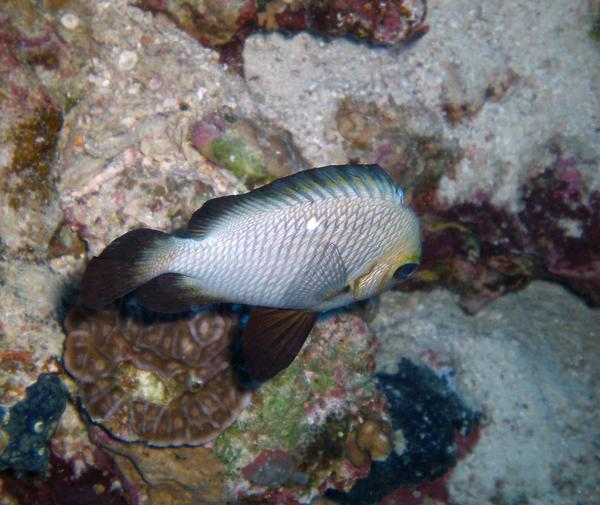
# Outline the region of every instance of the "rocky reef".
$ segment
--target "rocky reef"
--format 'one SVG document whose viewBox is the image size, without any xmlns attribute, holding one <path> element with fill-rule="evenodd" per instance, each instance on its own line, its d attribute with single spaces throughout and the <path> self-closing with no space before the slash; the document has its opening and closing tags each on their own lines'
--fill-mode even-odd
<svg viewBox="0 0 600 505">
<path fill-rule="evenodd" d="M 45 445 L 47 441 L 52 435 L 65 408 L 66 402 L 66 394 L 59 377 L 55 374 L 41 374 L 35 383 L 28 387 L 26 391 L 26 398 L 8 409 L 0 406 L 0 472 L 8 468 L 21 472 L 42 472 L 48 467 L 49 453 Z"/>
<path fill-rule="evenodd" d="M 240 58 L 245 40 L 255 31 L 281 31 L 292 34 L 302 31 L 309 31 L 327 37 L 346 37 L 375 44 L 392 46 L 402 42 L 413 40 L 426 33 L 429 28 L 424 24 L 427 11 L 425 0 L 404 0 L 392 2 L 378 1 L 367 2 L 358 0 L 327 2 L 311 0 L 299 0 L 295 1 L 277 0 L 263 2 L 252 0 L 237 0 L 214 3 L 196 2 L 141 0 L 140 7 L 156 14 L 163 14 L 205 46 L 217 49 L 223 61 L 238 69 L 242 69 Z"/>
<path fill-rule="evenodd" d="M 215 453 L 226 463 L 229 485 L 240 499 L 256 497 L 273 502 L 301 503 L 309 500 L 329 486 L 348 490 L 365 471 L 365 465 L 354 466 L 347 457 L 348 445 L 354 431 L 369 415 L 385 421 L 386 415 L 382 407 L 383 397 L 376 391 L 372 378 L 375 349 L 373 335 L 362 320 L 356 316 L 334 315 L 316 323 L 309 341 L 291 366 L 259 389 L 255 394 L 253 403 L 241 416 L 235 424 L 215 440 Z"/>
<path fill-rule="evenodd" d="M 87 3 L 73 1 L 3 2 L 0 11 L 0 263 L 0 501 L 12 504 L 296 504 L 528 504 L 599 503 L 597 447 L 600 275 L 600 180 L 597 120 L 600 89 L 598 77 L 597 2 L 439 2 L 427 6 L 423 0 L 385 2 L 296 0 L 199 2 L 119 0 Z M 320 317 L 302 352 L 289 368 L 265 384 L 248 384 L 237 347 L 247 308 L 225 306 L 169 317 L 143 312 L 132 303 L 91 313 L 78 307 L 78 289 L 85 264 L 117 236 L 141 226 L 180 234 L 194 211 L 210 198 L 239 193 L 310 166 L 377 162 L 391 174 L 421 218 L 424 242 L 421 267 L 412 279 L 382 297 Z"/>
<path fill-rule="evenodd" d="M 192 126 L 191 140 L 194 146 L 210 161 L 229 170 L 237 177 L 249 184 L 263 183 L 309 168 L 295 144 L 290 133 L 284 130 L 278 129 L 262 118 L 257 121 L 238 116 L 231 111 L 225 110 L 212 112 L 199 120 Z"/>
<path fill-rule="evenodd" d="M 0 129 L 0 202 L 3 209 L 0 225 L 3 246 L 19 251 L 21 255 L 31 257 L 44 250 L 61 217 L 61 210 L 57 204 L 55 187 L 57 180 L 54 162 L 59 134 L 63 123 L 63 114 L 70 110 L 80 97 L 84 88 L 83 78 L 86 59 L 90 56 L 92 43 L 88 35 L 90 10 L 81 2 L 75 1 L 52 5 L 50 1 L 43 12 L 39 12 L 36 2 L 4 2 L 0 10 L 0 109 L 3 119 Z"/>
</svg>

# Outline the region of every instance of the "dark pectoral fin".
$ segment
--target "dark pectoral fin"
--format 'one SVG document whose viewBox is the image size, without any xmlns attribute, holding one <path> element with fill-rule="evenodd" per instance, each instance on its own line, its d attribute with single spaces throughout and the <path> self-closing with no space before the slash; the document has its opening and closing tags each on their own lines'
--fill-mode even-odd
<svg viewBox="0 0 600 505">
<path fill-rule="evenodd" d="M 135 296 L 141 305 L 151 310 L 169 313 L 189 311 L 187 310 L 216 302 L 203 295 L 200 285 L 192 278 L 180 274 L 168 273 L 156 277 L 140 287 L 134 292 Z"/>
<path fill-rule="evenodd" d="M 302 347 L 314 324 L 317 316 L 316 312 L 256 307 L 252 311 L 247 325 L 242 335 L 244 357 L 248 365 L 250 377 L 257 381 L 266 381 L 290 365 Z"/>
</svg>

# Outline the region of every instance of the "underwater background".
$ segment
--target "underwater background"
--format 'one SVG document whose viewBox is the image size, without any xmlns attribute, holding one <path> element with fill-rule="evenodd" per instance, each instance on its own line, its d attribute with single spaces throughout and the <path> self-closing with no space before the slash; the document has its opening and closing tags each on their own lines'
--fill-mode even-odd
<svg viewBox="0 0 600 505">
<path fill-rule="evenodd" d="M 0 14 L 0 504 L 12 505 L 376 504 L 381 505 L 600 505 L 600 3 L 595 0 L 393 0 L 214 0 L 105 0 L 2 0 Z M 116 237 L 140 226 L 171 232 L 183 229 L 193 212 L 210 198 L 240 193 L 312 166 L 378 162 L 400 186 L 421 220 L 424 252 L 419 270 L 396 291 L 321 316 L 293 365 L 262 385 L 247 383 L 237 343 L 249 309 L 231 305 L 167 317 L 141 310 L 132 300 L 91 313 L 76 305 L 86 263 Z"/>
</svg>

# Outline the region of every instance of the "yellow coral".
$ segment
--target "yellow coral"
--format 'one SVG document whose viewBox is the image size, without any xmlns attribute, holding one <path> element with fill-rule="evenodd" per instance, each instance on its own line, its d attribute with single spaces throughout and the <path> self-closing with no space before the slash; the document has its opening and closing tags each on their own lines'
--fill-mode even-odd
<svg viewBox="0 0 600 505">
<path fill-rule="evenodd" d="M 377 461 L 383 461 L 388 457 L 393 447 L 391 426 L 387 422 L 380 420 L 366 420 L 357 429 L 355 433 L 354 442 L 349 445 L 347 455 L 351 462 L 356 466 L 361 466 L 365 464 L 370 460 Z"/>
</svg>

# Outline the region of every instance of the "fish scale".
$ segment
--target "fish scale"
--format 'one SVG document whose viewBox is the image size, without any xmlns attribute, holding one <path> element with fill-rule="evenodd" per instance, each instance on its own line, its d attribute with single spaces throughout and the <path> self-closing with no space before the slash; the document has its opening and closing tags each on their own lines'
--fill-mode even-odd
<svg viewBox="0 0 600 505">
<path fill-rule="evenodd" d="M 377 225 L 390 216 L 393 206 L 383 200 L 374 203 L 366 198 L 353 198 L 327 200 L 317 208 L 313 205 L 297 205 L 264 213 L 260 218 L 271 224 L 268 228 L 253 226 L 254 219 L 241 220 L 238 227 L 227 227 L 220 233 L 214 233 L 208 241 L 185 242 L 185 249 L 196 250 L 177 255 L 177 261 L 169 267 L 171 271 L 198 278 L 201 284 L 211 286 L 208 295 L 247 304 L 251 300 L 267 305 L 290 305 L 294 302 L 283 297 L 287 291 L 289 297 L 293 297 L 294 286 L 284 284 L 300 274 L 303 261 L 321 243 L 332 243 L 338 246 L 350 278 L 362 273 L 361 266 L 374 260 L 381 251 L 388 230 Z M 370 237 L 365 236 L 366 228 L 364 214 L 376 213 Z M 313 230 L 307 230 L 306 224 L 312 217 L 320 224 Z M 190 254 L 194 257 L 193 261 L 179 261 Z M 266 244 L 272 244 L 267 248 L 268 254 L 264 254 Z M 271 282 L 265 282 L 264 278 L 270 278 Z M 353 242 L 357 247 L 348 247 Z"/>
</svg>

